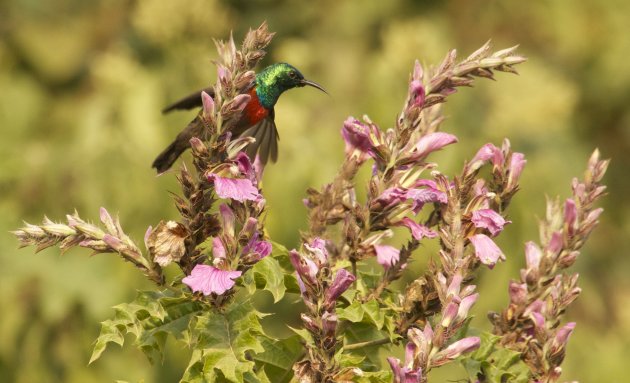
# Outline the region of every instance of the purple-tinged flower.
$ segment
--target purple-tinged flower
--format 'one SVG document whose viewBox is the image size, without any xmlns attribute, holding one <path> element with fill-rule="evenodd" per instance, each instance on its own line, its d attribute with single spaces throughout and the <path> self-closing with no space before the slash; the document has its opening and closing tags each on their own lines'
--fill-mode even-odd
<svg viewBox="0 0 630 383">
<path fill-rule="evenodd" d="M 563 236 L 561 231 L 557 231 L 552 233 L 551 237 L 547 246 L 547 249 L 551 254 L 556 255 L 560 252 L 563 247 Z"/>
<path fill-rule="evenodd" d="M 189 141 L 189 142 L 191 146 L 191 151 L 198 156 L 204 156 L 208 154 L 208 149 L 204 142 L 198 138 L 196 137 L 192 137 Z"/>
<path fill-rule="evenodd" d="M 527 316 L 533 313 L 538 313 L 544 316 L 546 309 L 545 303 L 541 300 L 537 299 L 528 306 L 527 307 L 524 312 L 524 315 Z"/>
<path fill-rule="evenodd" d="M 475 350 L 480 346 L 480 337 L 468 337 L 460 340 L 450 345 L 445 349 L 439 352 L 436 356 L 437 361 L 435 365 L 437 366 L 445 363 L 449 360 L 455 359 L 461 355 Z"/>
<path fill-rule="evenodd" d="M 325 312 L 322 316 L 322 329 L 324 330 L 324 334 L 328 336 L 334 336 L 336 331 L 338 320 L 338 318 L 336 314 L 329 312 Z"/>
<path fill-rule="evenodd" d="M 228 198 L 242 202 L 246 200 L 257 201 L 261 197 L 258 192 L 258 190 L 249 179 L 221 177 L 215 174 L 209 174 L 207 178 L 209 181 L 214 183 L 216 194 L 221 198 Z"/>
<path fill-rule="evenodd" d="M 457 316 L 458 312 L 459 305 L 455 302 L 451 301 L 444 309 L 442 315 L 442 317 L 441 326 L 446 329 L 450 326 L 453 320 Z"/>
<path fill-rule="evenodd" d="M 575 322 L 569 322 L 564 326 L 557 331 L 554 341 L 557 343 L 562 345 L 566 345 L 567 341 L 574 329 L 576 324 Z"/>
<path fill-rule="evenodd" d="M 302 256 L 299 252 L 295 250 L 291 250 L 289 254 L 290 260 L 299 277 L 301 277 L 303 282 L 305 281 L 313 286 L 316 282 L 316 278 L 319 268 L 314 262 L 306 257 Z"/>
<path fill-rule="evenodd" d="M 259 240 L 260 235 L 257 231 L 251 238 L 247 245 L 243 247 L 243 255 L 249 255 L 253 261 L 258 261 L 271 254 L 272 249 L 272 245 L 269 241 Z"/>
<path fill-rule="evenodd" d="M 517 185 L 522 171 L 527 161 L 525 159 L 524 154 L 516 152 L 511 155 L 509 167 L 507 184 L 506 186 L 507 190 L 513 190 Z"/>
<path fill-rule="evenodd" d="M 425 238 L 435 238 L 437 235 L 437 233 L 426 226 L 418 223 L 411 219 L 405 216 L 400 222 L 396 224 L 400 226 L 405 226 L 410 229 L 411 232 L 414 239 L 419 240 Z"/>
<path fill-rule="evenodd" d="M 400 250 L 388 245 L 373 245 L 376 252 L 377 258 L 377 262 L 381 265 L 386 269 L 394 265 L 399 262 L 400 256 Z"/>
<path fill-rule="evenodd" d="M 416 188 L 410 189 L 406 192 L 406 197 L 413 200 L 412 210 L 417 213 L 421 210 L 425 203 L 433 203 L 437 202 L 442 203 L 447 203 L 447 196 L 445 192 L 437 188 L 437 184 L 431 180 L 420 180 L 415 184 Z"/>
<path fill-rule="evenodd" d="M 235 215 L 231 208 L 226 204 L 221 204 L 219 207 L 219 211 L 221 218 L 223 228 L 223 232 L 230 236 L 235 236 Z"/>
<path fill-rule="evenodd" d="M 530 317 L 536 328 L 544 328 L 545 324 L 545 319 L 543 315 L 539 312 L 530 312 Z"/>
<path fill-rule="evenodd" d="M 405 366 L 401 366 L 401 363 L 399 359 L 392 357 L 388 357 L 387 359 L 393 372 L 393 383 L 420 383 L 422 376 L 422 369 L 419 367 L 414 370 L 410 368 Z"/>
<path fill-rule="evenodd" d="M 488 161 L 492 159 L 493 166 L 497 167 L 502 165 L 504 160 L 502 151 L 494 145 L 490 143 L 486 143 L 488 144 L 483 145 L 476 154 L 470 162 L 470 167 L 474 170 L 479 168 Z"/>
<path fill-rule="evenodd" d="M 462 281 L 463 281 L 463 276 L 462 278 L 461 274 L 457 273 L 453 277 L 447 289 L 446 294 L 447 298 L 452 297 L 459 297 L 460 290 Z"/>
<path fill-rule="evenodd" d="M 326 242 L 322 239 L 317 237 L 310 242 L 312 243 L 305 243 L 304 246 L 313 256 L 319 263 L 321 265 L 326 264 L 328 257 L 328 251 L 326 248 Z"/>
<path fill-rule="evenodd" d="M 407 190 L 401 187 L 392 187 L 384 190 L 372 203 L 372 206 L 379 205 L 383 208 L 396 205 L 401 203 L 407 199 Z"/>
<path fill-rule="evenodd" d="M 494 236 L 500 233 L 505 225 L 512 222 L 506 220 L 498 213 L 491 209 L 481 209 L 473 211 L 472 216 L 472 221 L 474 225 L 478 228 L 485 228 Z"/>
<path fill-rule="evenodd" d="M 256 185 L 258 180 L 253 166 L 250 159 L 247 154 L 243 152 L 239 152 L 234 159 L 234 160 L 238 166 L 239 171 L 248 179 L 252 182 L 252 184 Z"/>
<path fill-rule="evenodd" d="M 512 280 L 509 284 L 509 292 L 510 302 L 515 305 L 521 305 L 527 303 L 527 284 L 525 283 L 520 284 Z"/>
<path fill-rule="evenodd" d="M 459 305 L 457 316 L 456 318 L 461 321 L 467 318 L 470 309 L 478 299 L 479 295 L 480 294 L 476 293 L 465 297 L 461 301 Z"/>
<path fill-rule="evenodd" d="M 425 100 L 425 89 L 421 81 L 417 80 L 411 81 L 409 86 L 410 102 L 411 106 L 414 106 L 421 109 L 424 104 Z"/>
<path fill-rule="evenodd" d="M 442 132 L 433 132 L 435 133 L 430 133 L 424 136 L 415 144 L 414 151 L 411 156 L 415 160 L 423 159 L 431 153 L 438 150 L 442 149 L 443 147 L 458 141 L 457 137 L 451 134 L 446 133 Z"/>
<path fill-rule="evenodd" d="M 328 289 L 326 293 L 325 301 L 327 305 L 333 305 L 339 296 L 345 292 L 349 287 L 356 279 L 354 275 L 348 271 L 344 269 L 339 269 L 336 274 L 333 282 Z"/>
<path fill-rule="evenodd" d="M 240 112 L 246 107 L 249 102 L 251 98 L 251 96 L 247 94 L 240 94 L 236 96 L 235 96 L 230 105 L 231 109 Z"/>
<path fill-rule="evenodd" d="M 210 120 L 212 119 L 214 114 L 215 104 L 213 99 L 209 94 L 202 90 L 201 94 L 203 109 L 203 116 L 206 120 Z"/>
<path fill-rule="evenodd" d="M 182 279 L 183 283 L 190 287 L 193 292 L 201 291 L 206 296 L 212 293 L 220 295 L 233 287 L 235 283 L 234 279 L 239 277 L 243 273 L 240 271 L 235 271 L 221 270 L 209 265 L 198 264 L 193 269 L 190 275 Z"/>
<path fill-rule="evenodd" d="M 478 259 L 484 264 L 488 266 L 489 268 L 493 268 L 497 261 L 506 259 L 504 255 L 498 246 L 493 242 L 491 238 L 483 234 L 476 234 L 469 238 L 475 249 L 475 254 Z"/>
<path fill-rule="evenodd" d="M 539 268 L 542 256 L 542 253 L 540 249 L 537 244 L 529 240 L 525 245 L 525 252 L 527 272 L 530 273 L 537 273 Z"/>
<path fill-rule="evenodd" d="M 253 166 L 254 172 L 256 176 L 257 182 L 260 182 L 262 179 L 265 166 L 265 165 L 261 160 L 260 156 L 257 154 L 253 163 Z"/>
<path fill-rule="evenodd" d="M 212 249 L 213 257 L 215 260 L 218 259 L 225 259 L 226 257 L 226 249 L 221 238 L 217 237 L 214 237 L 212 241 L 213 246 Z"/>
<path fill-rule="evenodd" d="M 354 156 L 359 162 L 363 162 L 370 157 L 373 144 L 370 135 L 370 128 L 353 117 L 348 117 L 344 123 L 341 131 L 345 144 L 345 152 L 347 156 Z"/>
<path fill-rule="evenodd" d="M 564 214 L 564 221 L 567 228 L 570 234 L 574 232 L 576 228 L 577 216 L 577 208 L 574 199 L 567 199 L 565 203 Z"/>
</svg>

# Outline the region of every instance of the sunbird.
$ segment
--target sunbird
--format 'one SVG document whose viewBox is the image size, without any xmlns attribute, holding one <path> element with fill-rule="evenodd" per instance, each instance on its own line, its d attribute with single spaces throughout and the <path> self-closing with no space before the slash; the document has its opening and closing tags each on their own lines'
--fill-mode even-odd
<svg viewBox="0 0 630 383">
<path fill-rule="evenodd" d="M 244 150 L 253 161 L 257 153 L 261 162 L 265 165 L 270 157 L 272 162 L 276 162 L 278 155 L 278 133 L 274 119 L 274 106 L 283 92 L 296 87 L 312 86 L 326 93 L 325 89 L 317 83 L 306 79 L 299 70 L 287 63 L 276 63 L 264 68 L 261 72 L 257 73 L 251 87 L 245 91 L 251 97 L 240 116 L 239 121 L 231 127 L 232 137 L 249 136 L 255 138 L 255 142 L 248 145 Z M 193 137 L 199 137 L 203 134 L 204 125 L 201 118 L 197 116 L 180 132 L 169 146 L 159 154 L 151 166 L 160 174 L 169 169 L 177 159 L 190 145 L 189 141 Z M 168 113 L 174 110 L 186 110 L 202 106 L 201 90 L 200 90 L 164 108 L 162 113 Z M 202 90 L 214 98 L 214 89 L 210 87 Z"/>
</svg>

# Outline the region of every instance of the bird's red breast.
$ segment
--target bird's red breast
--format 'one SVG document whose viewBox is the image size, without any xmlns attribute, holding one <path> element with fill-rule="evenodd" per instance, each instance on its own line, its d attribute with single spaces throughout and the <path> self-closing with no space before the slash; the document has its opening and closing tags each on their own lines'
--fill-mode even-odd
<svg viewBox="0 0 630 383">
<path fill-rule="evenodd" d="M 254 125 L 269 115 L 269 110 L 262 106 L 259 99 L 257 95 L 256 88 L 254 87 L 248 93 L 251 97 L 250 101 L 245 108 L 243 112 L 243 118 L 246 119 L 250 126 Z"/>
</svg>

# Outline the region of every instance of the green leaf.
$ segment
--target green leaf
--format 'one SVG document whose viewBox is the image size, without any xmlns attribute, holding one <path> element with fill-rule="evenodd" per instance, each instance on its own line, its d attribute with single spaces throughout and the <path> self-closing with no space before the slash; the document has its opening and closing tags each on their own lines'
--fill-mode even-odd
<svg viewBox="0 0 630 383">
<path fill-rule="evenodd" d="M 391 383 L 393 378 L 391 371 L 377 371 L 375 372 L 364 372 L 362 376 L 356 378 L 354 382 L 361 383 Z"/>
<path fill-rule="evenodd" d="M 500 337 L 490 333 L 484 332 L 480 334 L 481 344 L 479 348 L 474 352 L 466 355 L 460 359 L 468 374 L 471 380 L 479 380 L 491 383 L 501 383 L 505 382 L 526 383 L 530 381 L 531 373 L 529 369 L 520 358 L 520 353 L 502 347 L 499 343 Z"/>
<path fill-rule="evenodd" d="M 304 355 L 305 350 L 299 336 L 292 336 L 288 338 L 279 340 L 263 339 L 261 342 L 265 350 L 263 353 L 257 354 L 254 358 L 258 365 L 263 367 L 269 379 L 275 383 L 282 383 L 289 382 L 293 374 L 292 366 Z"/>
<path fill-rule="evenodd" d="M 372 323 L 360 322 L 356 323 L 349 323 L 344 332 L 344 345 L 349 345 L 382 339 L 386 337 L 384 333 L 376 328 Z M 380 364 L 380 361 L 378 353 L 382 346 L 376 345 L 374 346 L 369 346 L 349 351 L 344 350 L 344 354 L 349 354 L 366 358 L 358 367 L 365 371 L 375 371 Z"/>
<path fill-rule="evenodd" d="M 270 292 L 274 298 L 274 303 L 276 303 L 282 299 L 286 290 L 284 277 L 285 273 L 276 259 L 268 256 L 256 263 L 250 272 L 254 275 L 257 288 L 261 288 Z"/>
<path fill-rule="evenodd" d="M 363 318 L 365 312 L 362 305 L 359 301 L 355 301 L 349 306 L 344 308 L 340 308 L 336 310 L 337 315 L 339 319 L 344 319 L 354 323 L 361 322 Z"/>
<path fill-rule="evenodd" d="M 251 360 L 253 354 L 261 353 L 265 351 L 261 343 L 261 338 L 265 338 L 259 319 L 262 315 L 255 310 L 248 300 L 244 302 L 234 302 L 222 312 L 206 311 L 197 318 L 194 330 L 195 351 L 183 379 L 187 382 L 206 381 L 215 381 L 222 376 L 228 381 L 238 383 L 243 382 L 246 374 L 250 381 L 256 374 L 254 370 L 255 363 Z"/>
<path fill-rule="evenodd" d="M 131 333 L 136 337 L 134 344 L 146 354 L 151 363 L 155 362 L 156 357 L 162 358 L 164 345 L 168 335 L 172 335 L 175 339 L 186 341 L 189 335 L 188 330 L 189 325 L 197 313 L 201 312 L 203 307 L 199 302 L 195 302 L 182 295 L 176 296 L 170 292 L 148 291 L 140 291 L 133 302 L 114 306 L 115 314 L 113 319 L 102 322 L 101 332 L 95 343 L 92 355 L 89 363 L 93 362 L 99 358 L 109 343 L 124 344 L 124 335 Z"/>
</svg>

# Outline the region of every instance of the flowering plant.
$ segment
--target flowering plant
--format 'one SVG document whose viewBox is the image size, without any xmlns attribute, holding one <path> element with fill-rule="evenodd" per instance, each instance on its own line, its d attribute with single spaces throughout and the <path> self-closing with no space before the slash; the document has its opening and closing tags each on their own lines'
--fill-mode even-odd
<svg viewBox="0 0 630 383">
<path fill-rule="evenodd" d="M 23 246 L 34 245 L 39 250 L 56 245 L 63 251 L 79 245 L 99 253 L 116 253 L 139 268 L 156 285 L 154 290 L 140 292 L 134 301 L 116 306 L 114 317 L 104 322 L 89 363 L 96 361 L 111 342 L 122 345 L 128 332 L 136 336 L 135 344 L 153 361 L 161 359 L 168 336 L 191 349 L 190 362 L 180 381 L 279 382 L 428 382 L 431 370 L 456 360 L 463 363 L 472 382 L 556 382 L 559 378 L 566 345 L 575 323 L 561 324 L 562 315 L 579 293 L 576 274 L 566 274 L 603 211 L 594 206 L 606 188 L 601 184 L 607 165 L 596 150 L 589 161 L 584 180 L 573 180 L 571 197 L 563 205 L 551 200 L 541 227 L 540 245 L 530 242 L 525 245 L 526 267 L 509 287 L 510 304 L 502 313 L 490 313 L 494 333 L 481 333 L 469 327 L 472 307 L 480 297 L 474 282 L 481 268 L 492 269 L 507 257 L 494 241 L 510 222 L 506 214 L 526 162 L 523 154 L 513 151 L 508 139 L 498 146 L 486 143 L 456 175 L 441 174 L 430 155 L 459 141 L 454 135 L 442 132 L 441 104 L 459 87 L 470 86 L 477 77 L 493 78 L 495 71 L 516 73 L 514 66 L 525 61 L 513 48 L 492 52 L 488 43 L 459 63 L 453 49 L 438 67 L 426 70 L 416 61 L 411 76 L 407 96 L 393 127 L 384 130 L 367 117 L 346 119 L 340 131 L 345 143 L 345 158 L 334 180 L 317 190 L 309 188 L 304 203 L 308 211 L 308 224 L 299 249 L 288 250 L 269 238 L 265 230 L 266 205 L 262 188 L 263 164 L 241 152 L 254 138 L 231 138 L 231 128 L 250 99 L 244 92 L 255 77 L 253 70 L 273 36 L 264 24 L 247 34 L 240 50 L 232 39 L 216 43 L 220 56 L 214 96 L 202 92 L 203 109 L 199 113 L 206 129 L 191 141 L 194 171 L 183 166 L 177 175 L 182 193 L 173 198 L 181 217 L 149 227 L 144 238 L 145 253 L 124 232 L 118 220 L 101 208 L 101 226 L 84 221 L 76 212 L 67 216 L 67 223 L 56 223 L 46 218 L 41 225 L 27 225 L 14 233 Z M 279 340 L 269 335 L 250 299 L 264 289 L 278 302 L 288 293 L 300 299 L 301 328 L 291 328 L 295 335 Z M 414 275 L 410 283 L 395 285 L 423 243 L 433 242 L 440 247 L 423 275 Z M 406 228 L 407 240 L 401 247 L 387 242 L 396 226 Z M 370 163 L 372 172 L 367 185 L 359 185 L 355 178 L 360 168 Z M 390 355 L 383 364 L 377 353 L 383 348 L 391 354 L 397 348 L 404 348 L 404 361 Z M 167 279 L 163 271 L 167 266 L 178 270 L 175 276 Z M 356 187 L 368 189 L 364 201 L 356 197 Z"/>
</svg>

